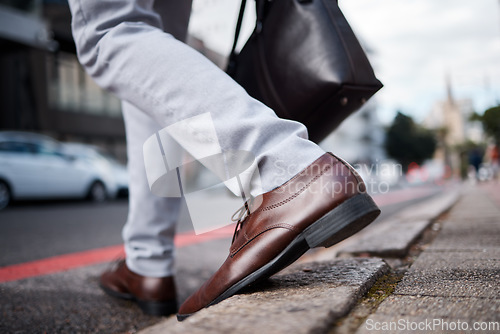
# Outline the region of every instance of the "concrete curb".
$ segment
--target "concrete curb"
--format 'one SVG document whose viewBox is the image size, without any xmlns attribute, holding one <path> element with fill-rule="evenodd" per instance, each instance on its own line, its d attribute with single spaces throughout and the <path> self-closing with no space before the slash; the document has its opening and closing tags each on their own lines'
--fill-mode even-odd
<svg viewBox="0 0 500 334">
<path fill-rule="evenodd" d="M 347 314 L 361 297 L 370 289 L 377 279 L 386 273 L 389 269 L 388 265 L 381 259 L 368 259 L 354 258 L 317 263 L 315 262 L 296 265 L 260 284 L 207 309 L 203 310 L 180 323 L 173 317 L 140 332 L 144 334 L 175 333 L 274 333 L 300 333 L 323 332 L 328 330 L 336 320 Z"/>
<path fill-rule="evenodd" d="M 403 257 L 408 253 L 409 249 L 421 235 L 426 228 L 438 217 L 449 209 L 459 200 L 460 194 L 457 190 L 456 192 L 446 192 L 443 194 L 407 208 L 389 219 L 372 224 L 358 234 L 355 239 L 349 240 L 337 250 L 338 254 L 345 254 L 354 256 L 362 254 L 369 254 L 373 256 L 386 257 Z"/>
</svg>

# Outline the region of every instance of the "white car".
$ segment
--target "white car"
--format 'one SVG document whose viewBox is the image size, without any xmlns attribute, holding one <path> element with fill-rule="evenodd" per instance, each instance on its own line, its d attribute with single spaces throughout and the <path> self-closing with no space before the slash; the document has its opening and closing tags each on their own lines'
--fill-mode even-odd
<svg viewBox="0 0 500 334">
<path fill-rule="evenodd" d="M 128 195 L 128 185 L 129 183 L 127 167 L 118 161 L 108 153 L 98 147 L 91 145 L 79 143 L 64 143 L 62 146 L 62 152 L 67 155 L 74 157 L 79 160 L 85 161 L 99 171 L 99 172 L 106 180 L 106 184 L 111 188 L 116 188 L 115 196 L 122 195 Z"/>
<path fill-rule="evenodd" d="M 0 209 L 5 208 L 11 200 L 34 199 L 73 198 L 87 198 L 96 202 L 101 202 L 110 197 L 115 197 L 120 187 L 116 178 L 115 168 L 108 164 L 92 159 L 83 158 L 78 154 L 72 154 L 65 145 L 49 137 L 32 133 L 22 132 L 0 131 Z"/>
</svg>

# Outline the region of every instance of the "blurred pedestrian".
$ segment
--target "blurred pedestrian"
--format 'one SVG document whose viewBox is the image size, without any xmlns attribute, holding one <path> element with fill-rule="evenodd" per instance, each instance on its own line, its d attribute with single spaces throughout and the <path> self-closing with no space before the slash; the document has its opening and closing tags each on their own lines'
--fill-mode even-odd
<svg viewBox="0 0 500 334">
<path fill-rule="evenodd" d="M 479 172 L 482 161 L 482 157 L 483 155 L 480 150 L 479 147 L 475 147 L 471 149 L 470 149 L 468 153 L 468 161 L 470 168 L 470 174 L 474 180 L 478 180 L 479 178 Z"/>
<path fill-rule="evenodd" d="M 177 305 L 174 278 L 174 234 L 179 212 L 180 198 L 159 198 L 151 194 L 146 176 L 142 146 L 146 139 L 163 128 L 206 113 L 210 114 L 222 151 L 246 151 L 253 153 L 261 182 L 260 190 L 250 189 L 255 196 L 239 212 L 235 233 L 228 258 L 217 272 L 180 307 L 178 318 L 182 319 L 197 311 L 229 297 L 250 283 L 269 276 L 293 262 L 310 248 L 331 245 L 353 234 L 371 222 L 380 212 L 366 192 L 363 182 L 350 165 L 308 140 L 306 128 L 300 123 L 278 118 L 273 111 L 247 94 L 239 85 L 202 55 L 182 42 L 185 38 L 191 5 L 190 1 L 116 0 L 69 0 L 72 16 L 72 28 L 79 60 L 91 77 L 102 87 L 116 94 L 121 100 L 126 129 L 130 175 L 130 205 L 128 219 L 123 231 L 126 259 L 101 275 L 100 286 L 110 295 L 135 301 L 145 313 L 157 315 L 176 313 Z M 209 124 L 195 122 L 189 130 L 174 140 L 188 152 L 207 143 L 199 134 L 209 131 Z"/>
</svg>

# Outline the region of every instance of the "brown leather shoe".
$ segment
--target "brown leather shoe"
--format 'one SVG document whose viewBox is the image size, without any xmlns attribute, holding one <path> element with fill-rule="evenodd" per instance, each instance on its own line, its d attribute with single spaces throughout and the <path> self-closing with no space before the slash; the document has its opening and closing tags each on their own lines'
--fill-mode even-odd
<svg viewBox="0 0 500 334">
<path fill-rule="evenodd" d="M 213 276 L 181 305 L 177 318 L 181 321 L 201 309 L 215 304 L 233 295 L 244 287 L 258 280 L 267 278 L 295 261 L 309 249 L 322 246 L 329 247 L 359 231 L 371 222 L 380 214 L 380 210 L 366 192 L 365 184 L 353 168 L 347 163 L 331 154 L 327 153 L 283 185 L 250 201 L 246 206 L 246 217 L 242 217 L 238 222 L 228 258 Z"/>
<path fill-rule="evenodd" d="M 145 314 L 157 316 L 166 316 L 177 312 L 177 305 L 175 284 L 173 277 L 166 277 L 158 278 L 141 276 L 129 270 L 124 260 L 121 260 L 111 269 L 103 273 L 100 278 L 100 287 L 109 295 L 117 298 L 134 301 Z"/>
</svg>

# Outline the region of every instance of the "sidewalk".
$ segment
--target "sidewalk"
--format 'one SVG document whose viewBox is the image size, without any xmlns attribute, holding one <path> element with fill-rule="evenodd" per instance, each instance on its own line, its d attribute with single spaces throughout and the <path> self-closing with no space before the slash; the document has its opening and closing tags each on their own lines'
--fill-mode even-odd
<svg viewBox="0 0 500 334">
<path fill-rule="evenodd" d="M 499 332 L 500 319 L 500 185 L 495 185 L 462 186 L 460 199 L 440 221 L 435 219 L 457 201 L 454 191 L 406 210 L 388 221 L 375 223 L 372 228 L 372 239 L 369 243 L 369 230 L 354 240 L 359 244 L 356 248 L 352 241 L 340 245 L 331 250 L 317 252 L 305 258 L 308 262 L 302 262 L 275 276 L 263 284 L 199 312 L 180 324 L 172 317 L 141 332 L 150 334 L 155 333 L 341 333 L 472 332 Z M 399 244 L 397 251 L 386 245 Z M 363 255 L 363 258 L 351 258 L 352 254 Z M 429 236 L 437 236 L 427 245 Z M 332 259 L 339 254 L 343 259 Z M 491 331 L 480 331 L 488 326 Z M 380 259 L 372 254 L 385 257 Z"/>
<path fill-rule="evenodd" d="M 443 332 L 500 333 L 500 185 L 481 185 L 464 189 L 462 198 L 446 218 L 441 230 L 435 240 L 423 251 L 397 286 L 392 296 L 384 300 L 375 313 L 371 315 L 356 333 L 370 333 L 382 328 L 385 333 L 399 333 L 419 328 L 424 332 L 445 333 Z"/>
</svg>

